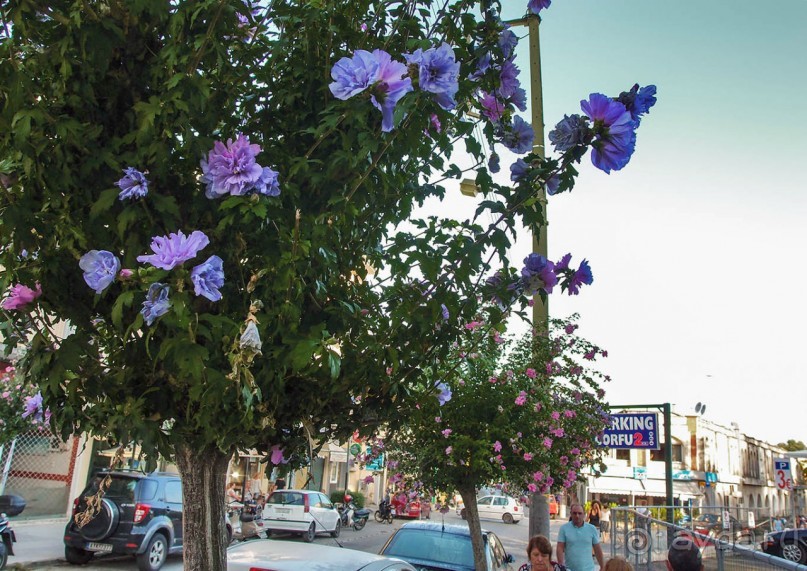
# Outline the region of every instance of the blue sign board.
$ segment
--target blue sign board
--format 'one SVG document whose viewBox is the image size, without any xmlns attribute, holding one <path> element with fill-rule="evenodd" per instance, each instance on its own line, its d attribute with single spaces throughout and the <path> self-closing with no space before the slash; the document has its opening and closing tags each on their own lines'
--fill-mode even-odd
<svg viewBox="0 0 807 571">
<path fill-rule="evenodd" d="M 602 446 L 614 449 L 645 449 L 656 450 L 660 449 L 658 422 L 658 414 L 653 412 L 642 412 L 638 413 L 617 413 L 611 414 L 611 426 L 605 430 L 601 436 L 597 438 L 597 442 Z"/>
<path fill-rule="evenodd" d="M 383 470 L 384 464 L 384 455 L 383 453 L 373 458 L 368 458 L 366 462 L 365 469 L 369 471 L 379 471 Z M 369 446 L 366 451 L 369 457 L 371 452 Z"/>
</svg>

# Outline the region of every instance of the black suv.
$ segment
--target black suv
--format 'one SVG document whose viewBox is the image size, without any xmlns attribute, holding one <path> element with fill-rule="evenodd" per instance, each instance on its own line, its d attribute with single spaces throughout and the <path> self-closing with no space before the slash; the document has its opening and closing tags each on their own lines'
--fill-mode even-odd
<svg viewBox="0 0 807 571">
<path fill-rule="evenodd" d="M 169 554 L 181 553 L 183 545 L 182 528 L 182 491 L 180 477 L 176 474 L 155 472 L 150 474 L 135 472 L 100 472 L 74 502 L 73 515 L 66 526 L 64 538 L 66 560 L 72 564 L 87 564 L 96 553 L 132 554 L 136 556 L 140 571 L 155 571 L 161 568 Z M 108 475 L 112 480 L 103 497 L 100 512 L 81 529 L 75 522 L 75 515 L 83 512 L 87 506 L 86 498 L 96 493 L 101 482 Z"/>
</svg>

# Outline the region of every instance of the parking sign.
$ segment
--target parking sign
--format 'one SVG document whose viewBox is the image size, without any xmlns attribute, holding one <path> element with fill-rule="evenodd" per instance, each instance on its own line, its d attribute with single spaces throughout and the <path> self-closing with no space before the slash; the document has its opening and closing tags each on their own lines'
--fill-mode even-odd
<svg viewBox="0 0 807 571">
<path fill-rule="evenodd" d="M 793 484 L 790 466 L 790 458 L 774 458 L 774 478 L 776 487 L 781 490 L 793 490 Z"/>
</svg>

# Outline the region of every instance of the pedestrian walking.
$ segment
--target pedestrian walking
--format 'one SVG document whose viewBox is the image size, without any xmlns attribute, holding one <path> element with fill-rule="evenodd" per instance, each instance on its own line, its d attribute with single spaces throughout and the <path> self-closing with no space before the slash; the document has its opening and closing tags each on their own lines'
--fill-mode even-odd
<svg viewBox="0 0 807 571">
<path fill-rule="evenodd" d="M 567 571 L 566 567 L 551 559 L 552 555 L 552 546 L 550 540 L 542 535 L 537 535 L 530 538 L 527 549 L 528 562 L 519 567 L 519 571 Z"/>
<path fill-rule="evenodd" d="M 701 553 L 699 549 L 692 540 L 684 536 L 679 536 L 673 540 L 668 551 L 666 566 L 669 571 L 703 571 L 703 567 Z"/>
<path fill-rule="evenodd" d="M 607 505 L 603 504 L 600 513 L 600 531 L 601 537 L 605 539 L 609 536 L 610 526 L 610 510 Z"/>
<path fill-rule="evenodd" d="M 599 531 L 601 530 L 600 526 L 601 520 L 601 507 L 600 502 L 596 500 L 592 502 L 591 507 L 587 515 L 587 521 L 592 525 Z"/>
<path fill-rule="evenodd" d="M 604 568 L 604 561 L 599 532 L 593 525 L 585 522 L 585 513 L 582 505 L 576 503 L 571 506 L 571 521 L 562 525 L 559 531 L 557 547 L 557 560 L 560 565 L 564 565 L 573 571 L 594 571 L 594 562 L 592 558 L 592 550 L 600 568 Z"/>
</svg>

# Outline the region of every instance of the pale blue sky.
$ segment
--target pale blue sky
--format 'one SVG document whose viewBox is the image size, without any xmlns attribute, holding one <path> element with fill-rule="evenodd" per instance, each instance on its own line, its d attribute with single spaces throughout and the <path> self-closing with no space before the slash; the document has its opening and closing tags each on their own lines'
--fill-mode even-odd
<svg viewBox="0 0 807 571">
<path fill-rule="evenodd" d="M 594 90 L 614 96 L 634 83 L 658 85 L 658 103 L 640 126 L 636 152 L 625 170 L 607 175 L 592 168 L 586 156 L 575 192 L 550 198 L 549 258 L 572 252 L 574 261 L 589 258 L 596 283 L 576 297 L 551 297 L 550 313 L 559 317 L 578 311 L 582 317 L 581 334 L 610 351 L 601 367 L 615 378 L 606 391 L 612 404 L 671 402 L 681 411 L 692 410 L 697 401 L 707 403 L 706 418 L 725 425 L 735 420 L 744 433 L 774 442 L 790 438 L 807 441 L 807 388 L 804 356 L 807 352 L 804 250 L 807 215 L 807 106 L 802 102 L 807 91 L 807 0 L 732 1 L 591 0 L 555 0 L 543 16 L 541 34 L 546 132 L 566 113 L 579 112 L 579 101 Z M 522 15 L 527 0 L 505 0 L 507 19 Z M 522 82 L 529 81 L 525 41 L 521 41 L 519 62 Z M 502 160 L 503 172 L 509 173 L 509 161 Z"/>
</svg>

